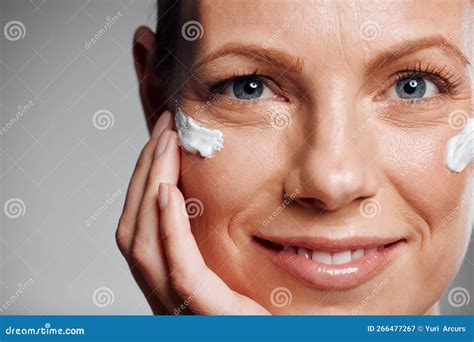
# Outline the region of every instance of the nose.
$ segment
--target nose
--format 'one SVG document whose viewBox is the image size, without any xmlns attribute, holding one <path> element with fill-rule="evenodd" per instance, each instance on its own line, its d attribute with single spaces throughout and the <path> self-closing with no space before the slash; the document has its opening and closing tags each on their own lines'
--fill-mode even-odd
<svg viewBox="0 0 474 342">
<path fill-rule="evenodd" d="M 305 207 L 316 207 L 320 210 L 333 211 L 344 207 L 355 201 L 375 196 L 379 187 L 376 164 L 373 158 L 376 152 L 376 145 L 371 140 L 370 127 L 365 127 L 366 132 L 354 136 L 354 131 L 358 128 L 357 121 L 345 114 L 347 109 L 343 115 L 340 111 L 326 112 L 324 119 L 317 119 L 312 132 L 308 134 L 306 141 L 300 148 L 296 158 L 295 166 L 288 174 L 284 185 L 284 189 L 287 195 L 293 194 L 294 201 Z"/>
</svg>

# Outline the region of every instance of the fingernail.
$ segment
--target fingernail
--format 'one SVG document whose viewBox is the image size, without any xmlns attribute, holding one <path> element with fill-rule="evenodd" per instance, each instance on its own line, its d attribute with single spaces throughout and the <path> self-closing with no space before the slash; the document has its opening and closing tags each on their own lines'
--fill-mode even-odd
<svg viewBox="0 0 474 342">
<path fill-rule="evenodd" d="M 155 157 L 159 156 L 165 149 L 169 140 L 170 134 L 167 134 L 171 131 L 165 131 L 159 138 L 156 148 L 155 153 Z"/>
<path fill-rule="evenodd" d="M 154 138 L 158 139 L 164 130 L 170 126 L 171 120 L 171 113 L 168 111 L 164 111 L 161 115 L 154 127 L 152 132 L 151 137 Z"/>
<path fill-rule="evenodd" d="M 169 195 L 169 184 L 165 183 L 160 183 L 159 186 L 159 191 L 158 193 L 160 210 L 164 210 L 166 207 L 168 203 Z"/>
</svg>

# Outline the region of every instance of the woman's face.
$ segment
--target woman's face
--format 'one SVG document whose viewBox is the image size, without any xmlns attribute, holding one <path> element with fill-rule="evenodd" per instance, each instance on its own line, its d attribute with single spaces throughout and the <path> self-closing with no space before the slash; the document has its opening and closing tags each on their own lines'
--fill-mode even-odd
<svg viewBox="0 0 474 342">
<path fill-rule="evenodd" d="M 191 219 L 192 229 L 205 261 L 232 289 L 257 301 L 274 314 L 421 314 L 433 307 L 461 265 L 470 237 L 472 197 L 472 166 L 457 174 L 449 171 L 443 163 L 447 140 L 458 133 L 454 116 L 472 114 L 472 93 L 467 58 L 471 58 L 468 50 L 469 5 L 458 2 L 361 3 L 357 2 L 281 1 L 233 1 L 227 2 L 203 1 L 198 8 L 184 8 L 182 22 L 198 20 L 203 28 L 201 40 L 188 41 L 180 36 L 176 56 L 181 78 L 176 77 L 181 106 L 187 114 L 209 127 L 221 130 L 224 135 L 224 149 L 208 160 L 182 151 L 181 188 L 186 198 L 202 202 L 201 215 Z"/>
</svg>

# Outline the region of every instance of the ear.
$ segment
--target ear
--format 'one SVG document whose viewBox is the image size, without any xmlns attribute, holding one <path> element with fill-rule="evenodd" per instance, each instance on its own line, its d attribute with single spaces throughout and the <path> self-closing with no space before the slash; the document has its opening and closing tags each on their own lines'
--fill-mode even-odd
<svg viewBox="0 0 474 342">
<path fill-rule="evenodd" d="M 139 84 L 139 92 L 149 132 L 151 132 L 157 120 L 161 114 L 166 109 L 165 92 L 163 89 L 159 89 L 154 70 L 154 60 L 153 55 L 155 52 L 155 34 L 147 27 L 141 26 L 135 32 L 133 44 L 133 53 L 135 68 Z"/>
</svg>

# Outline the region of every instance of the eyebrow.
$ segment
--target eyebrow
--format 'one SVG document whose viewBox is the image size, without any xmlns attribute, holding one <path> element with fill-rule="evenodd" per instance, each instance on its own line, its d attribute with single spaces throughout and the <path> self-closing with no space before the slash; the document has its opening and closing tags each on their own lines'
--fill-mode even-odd
<svg viewBox="0 0 474 342">
<path fill-rule="evenodd" d="M 191 69 L 196 71 L 205 64 L 213 60 L 226 56 L 244 56 L 255 59 L 276 67 L 282 69 L 282 72 L 288 72 L 301 73 L 304 63 L 302 59 L 296 56 L 291 55 L 284 51 L 272 48 L 268 48 L 258 45 L 250 45 L 238 43 L 228 43 L 217 50 L 206 55 L 194 63 Z M 369 74 L 374 72 L 385 66 L 390 64 L 403 57 L 425 49 L 436 48 L 449 52 L 457 58 L 463 65 L 470 65 L 469 59 L 463 54 L 459 48 L 452 44 L 440 34 L 397 44 L 385 49 L 389 51 L 380 53 L 367 64 L 366 69 Z"/>
<path fill-rule="evenodd" d="M 412 40 L 406 42 L 400 43 L 388 48 L 388 52 L 383 52 L 378 55 L 369 62 L 366 67 L 367 73 L 373 73 L 381 68 L 394 62 L 404 56 L 412 54 L 421 50 L 432 48 L 438 48 L 448 52 L 455 56 L 464 65 L 470 65 L 469 59 L 462 53 L 460 49 L 451 43 L 441 35 L 433 36 Z"/>
<path fill-rule="evenodd" d="M 192 68 L 193 70 L 197 70 L 202 66 L 207 63 L 218 58 L 231 55 L 236 56 L 244 56 L 261 61 L 268 64 L 276 67 L 282 69 L 282 73 L 287 71 L 297 73 L 301 72 L 303 68 L 303 60 L 284 51 L 272 48 L 268 48 L 258 45 L 251 45 L 236 43 L 228 43 L 217 50 L 206 55 L 195 63 Z"/>
</svg>

